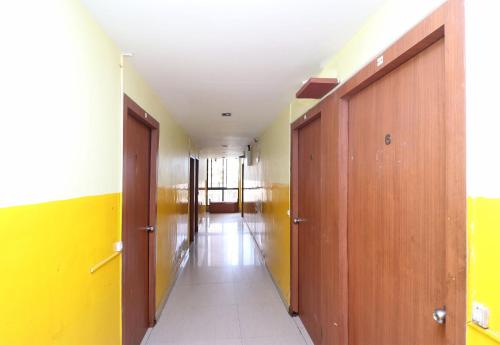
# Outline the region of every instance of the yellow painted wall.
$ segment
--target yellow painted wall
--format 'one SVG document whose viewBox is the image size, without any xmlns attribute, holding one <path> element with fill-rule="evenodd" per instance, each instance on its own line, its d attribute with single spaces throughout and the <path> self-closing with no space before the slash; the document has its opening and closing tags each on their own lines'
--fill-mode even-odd
<svg viewBox="0 0 500 345">
<path fill-rule="evenodd" d="M 122 166 L 122 131 L 120 51 L 76 0 L 29 1 L 4 1 L 0 5 L 0 34 L 2 38 L 2 58 L 0 65 L 2 104 L 0 135 L 2 166 L 0 173 L 0 266 L 6 273 L 0 283 L 0 344 L 120 344 L 120 257 L 93 275 L 88 271 L 92 264 L 111 253 L 113 242 L 120 239 L 120 201 Z M 500 172 L 497 148 L 500 147 L 499 124 L 495 111 L 496 89 L 490 82 L 499 80 L 496 65 L 499 58 L 496 19 L 498 2 L 491 0 L 467 0 L 467 126 L 469 218 L 469 301 L 476 299 L 491 308 L 491 332 L 499 333 L 499 282 L 495 279 L 500 260 L 491 245 L 498 242 L 498 224 L 500 185 L 497 181 Z M 124 90 L 161 123 L 159 178 L 157 304 L 161 304 L 173 279 L 176 265 L 185 248 L 187 232 L 187 155 L 191 149 L 188 137 L 180 130 L 154 93 L 127 62 L 123 71 Z M 253 196 L 259 213 L 247 212 L 246 218 L 266 256 L 266 262 L 285 299 L 289 299 L 288 229 L 289 147 L 289 123 L 314 103 L 305 101 L 291 101 L 290 105 L 259 138 L 260 163 L 248 168 L 246 186 L 255 186 Z M 343 81 L 438 5 L 440 0 L 410 1 L 389 0 L 371 16 L 349 42 L 318 71 L 318 75 L 338 76 Z M 470 344 L 486 345 L 492 342 L 487 336 L 470 328 L 468 335 Z"/>
<path fill-rule="evenodd" d="M 108 37 L 78 0 L 56 0 L 42 1 L 29 0 L 0 2 L 0 33 L 2 40 L 2 58 L 0 62 L 0 89 L 2 93 L 2 111 L 0 115 L 0 151 L 2 158 L 0 173 L 0 263 L 5 273 L 0 283 L 0 344 L 18 345 L 72 344 L 121 345 L 121 256 L 117 257 L 92 275 L 89 267 L 113 253 L 113 244 L 121 239 L 122 139 L 123 126 L 122 89 L 160 121 L 157 268 L 157 306 L 161 305 L 175 276 L 176 266 L 186 249 L 187 227 L 187 197 L 189 138 L 173 120 L 157 96 L 128 62 L 121 68 L 120 50 Z"/>
<path fill-rule="evenodd" d="M 368 17 L 358 30 L 338 52 L 324 63 L 323 67 L 318 71 L 317 76 L 326 77 L 336 77 L 342 82 L 346 81 L 365 65 L 369 62 L 380 52 L 389 46 L 405 33 L 419 22 L 435 9 L 439 7 L 446 0 L 424 0 L 414 1 L 386 0 L 375 13 Z M 319 101 L 307 100 L 291 99 L 290 108 L 290 117 L 292 122 Z"/>
<path fill-rule="evenodd" d="M 498 115 L 498 89 L 494 84 L 500 77 L 500 72 L 497 67 L 500 56 L 500 45 L 492 43 L 498 41 L 498 18 L 497 14 L 500 10 L 500 2 L 490 0 L 466 0 L 466 44 L 467 136 L 467 178 L 468 212 L 468 312 L 470 321 L 471 307 L 473 300 L 485 305 L 490 309 L 490 327 L 488 331 L 484 331 L 477 327 L 468 326 L 468 345 L 491 345 L 500 343 L 500 247 L 500 161 L 497 157 L 500 144 L 500 119 Z"/>
<path fill-rule="evenodd" d="M 314 100 L 298 100 L 291 97 L 290 103 L 263 132 L 255 148 L 260 154 L 260 162 L 246 169 L 250 172 L 246 178 L 246 187 L 255 186 L 260 187 L 246 193 L 245 198 L 249 195 L 259 207 L 257 213 L 249 212 L 245 216 L 246 221 L 252 229 L 266 257 L 266 262 L 285 299 L 289 302 L 290 278 L 289 249 L 290 245 L 288 208 L 289 210 L 290 158 L 290 123 L 318 102 Z M 415 25 L 427 15 L 442 4 L 445 0 L 404 1 L 395 0 L 386 0 L 361 26 L 348 42 L 317 71 L 318 76 L 338 77 L 341 82 L 346 80 L 367 63 L 379 52 L 387 47 Z"/>
<path fill-rule="evenodd" d="M 499 344 L 500 330 L 500 284 L 498 269 L 500 262 L 498 247 L 500 232 L 500 184 L 498 180 L 500 173 L 500 161 L 497 157 L 500 144 L 500 117 L 498 113 L 497 97 L 498 89 L 494 83 L 500 79 L 500 72 L 496 67 L 500 58 L 500 45 L 492 43 L 498 41 L 498 21 L 497 14 L 500 9 L 500 2 L 492 0 L 465 0 L 466 12 L 467 132 L 467 177 L 468 211 L 468 309 L 470 321 L 470 309 L 473 299 L 490 307 L 491 317 L 490 331 L 485 332 L 471 326 L 467 327 L 468 344 L 475 345 Z M 327 61 L 317 75 L 336 77 L 342 82 L 346 80 L 375 56 L 441 4 L 443 0 L 417 1 L 388 0 L 372 15 L 365 22 L 341 50 Z M 267 192 L 274 183 L 279 181 L 285 186 L 289 185 L 289 164 L 282 161 L 290 156 L 289 139 L 290 133 L 289 124 L 318 102 L 311 100 L 291 100 L 290 104 L 261 135 L 256 150 L 261 152 L 261 163 L 247 169 L 252 171 L 248 183 L 260 188 L 249 192 L 257 205 L 274 205 L 274 195 Z M 275 217 L 282 212 L 280 208 L 263 206 L 260 213 L 248 212 L 245 217 L 255 233 L 264 252 L 280 252 L 289 247 L 289 238 L 281 237 L 280 242 L 272 241 L 269 229 L 278 226 L 283 228 L 279 231 L 289 232 L 288 222 L 276 225 Z M 285 265 L 271 272 L 275 278 L 289 274 L 289 266 Z M 286 296 L 289 286 L 280 286 L 282 293 Z M 269 266 L 270 259 L 266 258 Z"/>
<path fill-rule="evenodd" d="M 90 267 L 113 253 L 113 243 L 120 239 L 121 193 L 121 106 L 119 50 L 94 21 L 80 3 L 74 0 L 31 1 L 5 1 L 0 3 L 0 26 L 2 49 L 0 64 L 0 85 L 2 104 L 0 131 L 0 154 L 2 158 L 0 173 L 0 263 L 3 273 L 0 284 L 0 343 L 12 345 L 79 344 L 116 345 L 121 343 L 121 258 L 117 257 L 95 274 L 90 274 Z"/>
<path fill-rule="evenodd" d="M 288 112 L 284 112 L 275 119 L 271 125 L 259 139 L 259 143 L 253 147 L 253 166 L 245 166 L 244 196 L 245 200 L 245 222 L 254 236 L 265 258 L 266 264 L 284 300 L 288 303 L 290 302 L 290 239 L 288 210 L 289 206 L 289 156 L 283 155 L 283 147 L 288 147 L 290 143 L 289 134 L 281 129 L 289 125 Z"/>
<path fill-rule="evenodd" d="M 496 337 L 498 345 L 500 341 L 500 275 L 498 271 L 500 266 L 500 252 L 499 248 L 500 240 L 500 198 L 476 198 L 468 197 L 468 227 L 469 231 L 468 236 L 469 257 L 468 280 L 468 304 L 470 308 L 473 300 L 486 305 L 491 309 L 490 328 L 488 331 L 472 327 L 468 327 L 468 344 L 482 344 L 489 345 L 495 343 L 493 339 Z M 468 319 L 471 319 L 469 307 L 468 314 Z"/>
<path fill-rule="evenodd" d="M 119 344 L 121 337 L 120 257 L 116 258 L 91 275 L 89 268 L 113 253 L 112 243 L 118 240 L 121 234 L 120 193 L 103 195 L 21 206 L 0 208 L 0 266 L 2 270 L 0 291 L 0 343 L 8 345 L 48 344 L 75 345 L 104 345 Z"/>
<path fill-rule="evenodd" d="M 176 276 L 181 261 L 188 248 L 188 199 L 189 159 L 190 151 L 194 151 L 190 144 L 190 140 L 183 129 L 176 123 L 159 97 L 136 71 L 133 66 L 133 57 L 124 59 L 124 92 L 160 123 L 160 133 L 158 179 L 158 220 L 157 243 L 156 284 L 156 303 L 158 312 L 164 303 Z"/>
</svg>

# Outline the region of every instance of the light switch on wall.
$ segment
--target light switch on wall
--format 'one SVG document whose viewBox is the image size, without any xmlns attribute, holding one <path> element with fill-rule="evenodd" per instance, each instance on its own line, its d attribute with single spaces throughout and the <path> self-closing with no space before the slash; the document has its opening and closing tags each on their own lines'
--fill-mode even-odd
<svg viewBox="0 0 500 345">
<path fill-rule="evenodd" d="M 472 307 L 472 321 L 479 326 L 485 329 L 489 328 L 489 313 L 490 315 L 489 309 L 485 306 L 479 303 L 475 302 L 473 302 Z"/>
</svg>

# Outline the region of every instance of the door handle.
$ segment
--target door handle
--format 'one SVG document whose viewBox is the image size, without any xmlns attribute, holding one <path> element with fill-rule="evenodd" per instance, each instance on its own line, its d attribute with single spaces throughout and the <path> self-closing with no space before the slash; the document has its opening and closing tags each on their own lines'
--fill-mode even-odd
<svg viewBox="0 0 500 345">
<path fill-rule="evenodd" d="M 145 230 L 147 232 L 154 232 L 155 230 L 155 226 L 148 226 L 139 228 L 141 230 Z"/>
<path fill-rule="evenodd" d="M 294 218 L 293 221 L 294 224 L 299 224 L 307 221 L 306 219 L 302 218 Z"/>
<path fill-rule="evenodd" d="M 439 324 L 444 324 L 446 320 L 446 310 L 444 306 L 443 308 L 439 308 L 434 310 L 433 315 L 433 319 Z"/>
</svg>

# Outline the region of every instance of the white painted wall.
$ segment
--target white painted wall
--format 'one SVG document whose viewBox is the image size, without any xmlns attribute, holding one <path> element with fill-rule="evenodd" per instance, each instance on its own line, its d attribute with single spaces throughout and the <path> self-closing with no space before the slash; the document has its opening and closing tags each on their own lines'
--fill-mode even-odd
<svg viewBox="0 0 500 345">
<path fill-rule="evenodd" d="M 341 49 L 324 63 L 321 71 L 316 75 L 324 77 L 337 77 L 341 83 L 347 80 L 375 58 L 378 54 L 386 49 L 438 7 L 443 4 L 446 0 L 386 0 L 358 29 L 357 31 Z M 292 122 L 314 105 L 317 101 L 293 99 L 290 106 L 290 116 Z"/>
<path fill-rule="evenodd" d="M 0 91 L 1 95 L 0 122 L 0 207 L 64 199 L 89 195 L 96 195 L 121 191 L 121 109 L 119 50 L 90 17 L 77 0 L 55 0 L 51 1 L 4 1 L 0 3 Z"/>
<path fill-rule="evenodd" d="M 499 20 L 500 6 L 500 0 L 466 0 L 466 51 L 467 129 L 467 196 L 500 198 L 500 109 L 499 105 L 500 95 L 500 34 Z"/>
</svg>

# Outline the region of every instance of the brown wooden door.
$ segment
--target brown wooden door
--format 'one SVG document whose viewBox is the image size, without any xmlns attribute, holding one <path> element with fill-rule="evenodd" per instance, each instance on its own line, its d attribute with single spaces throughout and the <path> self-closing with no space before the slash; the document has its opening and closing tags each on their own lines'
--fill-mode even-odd
<svg viewBox="0 0 500 345">
<path fill-rule="evenodd" d="M 199 159 L 195 159 L 195 170 L 194 191 L 194 205 L 195 209 L 194 216 L 194 227 L 195 233 L 198 233 L 199 217 Z"/>
<path fill-rule="evenodd" d="M 433 309 L 443 307 L 445 300 L 445 177 L 444 76 L 444 41 L 440 40 L 351 98 L 349 102 L 348 243 L 348 311 L 349 345 L 429 345 L 445 343 L 445 325 L 440 325 L 433 320 Z"/>
<path fill-rule="evenodd" d="M 191 243 L 194 239 L 195 231 L 195 214 L 196 210 L 195 203 L 195 160 L 194 158 L 190 158 L 190 165 L 189 172 L 190 176 L 189 181 L 189 209 L 188 213 L 189 223 L 189 240 Z"/>
<path fill-rule="evenodd" d="M 245 183 L 244 185 L 245 176 L 244 172 L 245 170 L 244 168 L 245 166 L 243 162 L 241 165 L 241 208 L 240 210 L 242 219 L 244 216 L 244 201 Z"/>
<path fill-rule="evenodd" d="M 150 175 L 150 152 L 151 130 L 129 113 L 126 117 L 126 133 L 124 143 L 124 161 L 123 240 L 124 247 L 123 252 L 123 339 L 125 345 L 140 345 L 149 325 L 148 314 L 148 281 L 149 277 L 148 264 L 148 233 L 145 228 L 149 225 Z"/>
<path fill-rule="evenodd" d="M 320 295 L 320 272 L 321 268 L 320 255 L 320 211 L 321 207 L 320 203 L 321 135 L 320 117 L 298 129 L 298 218 L 303 220 L 298 226 L 298 313 L 303 323 L 315 344 L 321 344 Z"/>
</svg>

